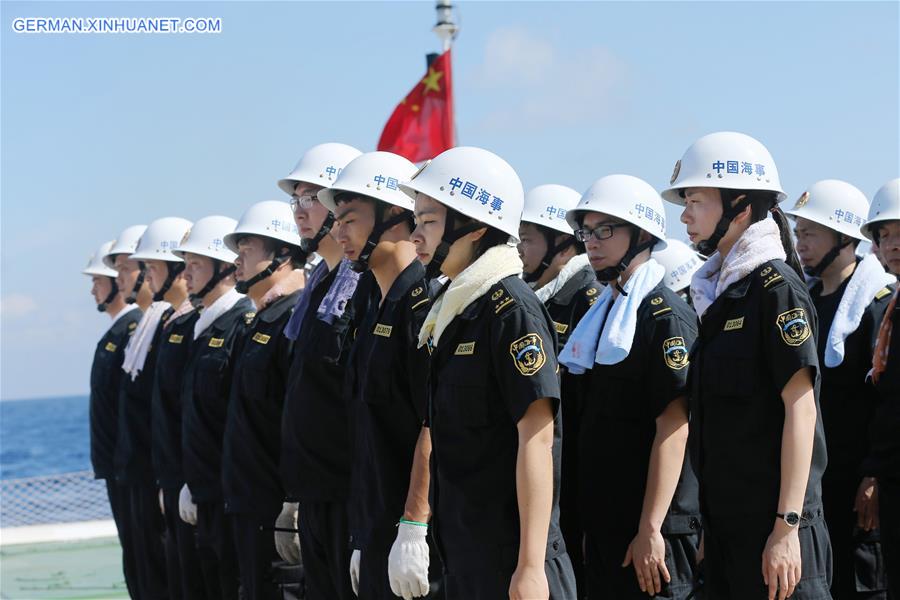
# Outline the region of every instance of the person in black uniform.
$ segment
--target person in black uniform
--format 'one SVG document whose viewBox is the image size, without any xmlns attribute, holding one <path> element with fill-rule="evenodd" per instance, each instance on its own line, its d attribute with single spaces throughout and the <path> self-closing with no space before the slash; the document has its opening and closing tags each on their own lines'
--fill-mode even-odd
<svg viewBox="0 0 900 600">
<path fill-rule="evenodd" d="M 806 274 L 813 282 L 809 292 L 819 318 L 818 355 L 822 377 L 820 399 L 828 459 L 828 465 L 822 480 L 822 501 L 834 555 L 831 593 L 835 598 L 887 600 L 887 592 L 878 531 L 872 520 L 865 519 L 868 507 L 876 503 L 870 492 L 875 486 L 874 478 L 861 475 L 861 464 L 868 451 L 869 441 L 866 433 L 877 403 L 877 393 L 866 377 L 872 363 L 872 352 L 879 327 L 892 292 L 887 286 L 896 280 L 885 271 L 873 254 L 859 261 L 855 254 L 856 246 L 863 237 L 859 228 L 868 213 L 868 200 L 860 190 L 841 180 L 823 180 L 812 185 L 801 195 L 793 209 L 785 212 L 796 219 L 797 250 Z"/>
<path fill-rule="evenodd" d="M 126 345 L 130 336 L 134 331 L 143 313 L 136 304 L 126 304 L 116 281 L 118 273 L 103 261 L 115 242 L 107 242 L 100 247 L 82 273 L 93 278 L 91 292 L 94 297 L 98 311 L 106 313 L 112 320 L 110 327 L 97 344 L 90 374 L 90 434 L 91 462 L 95 478 L 105 480 L 110 506 L 123 554 L 123 569 L 126 585 L 131 596 L 135 596 L 137 592 L 135 579 L 136 567 L 133 562 L 128 534 L 128 504 L 119 486 L 115 483 L 113 460 L 115 448 L 118 405 L 117 392 L 120 386 L 122 362 Z"/>
<path fill-rule="evenodd" d="M 222 441 L 237 341 L 255 315 L 251 301 L 235 290 L 234 265 L 235 254 L 224 245 L 224 237 L 233 231 L 238 222 L 222 215 L 199 219 L 175 253 L 186 261 L 184 275 L 191 301 L 203 309 L 190 334 L 193 341 L 186 364 L 182 392 L 182 460 L 185 483 L 180 492 L 178 512 L 182 521 L 196 526 L 196 546 L 206 599 L 237 600 L 239 584 L 237 562 L 230 520 L 224 515 L 221 481 Z"/>
<path fill-rule="evenodd" d="M 552 318 L 521 277 L 522 263 L 509 240 L 517 235 L 524 199 L 521 182 L 513 169 L 498 156 L 479 148 L 455 147 L 440 154 L 400 188 L 415 198 L 417 226 L 412 238 L 420 255 L 439 262 L 450 283 L 432 305 L 419 336 L 419 345 L 430 349 L 428 425 L 431 441 L 432 524 L 435 542 L 444 566 L 444 593 L 447 599 L 512 598 L 575 598 L 574 575 L 559 528 L 560 396 Z"/>
<path fill-rule="evenodd" d="M 151 281 L 166 281 L 176 271 L 162 297 L 171 305 L 163 323 L 157 353 L 156 370 L 151 402 L 151 455 L 157 486 L 160 490 L 166 529 L 165 544 L 167 577 L 170 599 L 204 599 L 205 595 L 195 543 L 195 528 L 179 517 L 179 495 L 184 483 L 182 468 L 181 437 L 182 422 L 181 389 L 187 356 L 193 340 L 193 328 L 199 314 L 189 300 L 186 282 L 183 276 L 184 262 L 180 256 L 173 253 L 172 260 L 145 260 Z"/>
<path fill-rule="evenodd" d="M 870 447 L 868 455 L 863 462 L 862 475 L 875 478 L 876 484 L 871 492 L 877 495 L 878 504 L 877 516 L 868 511 L 867 520 L 873 520 L 879 524 L 889 596 L 893 600 L 900 598 L 900 438 L 897 434 L 900 429 L 900 305 L 896 289 L 890 300 L 880 325 L 873 357 L 871 376 L 878 394 L 878 401 L 869 431 Z M 874 196 L 868 215 L 868 222 L 861 227 L 862 233 L 876 245 L 883 261 L 890 273 L 896 277 L 900 276 L 900 178 L 889 181 Z M 864 506 L 859 506 L 862 514 Z"/>
<path fill-rule="evenodd" d="M 280 556 L 291 563 L 303 562 L 307 600 L 352 600 L 354 596 L 347 570 L 351 555 L 346 503 L 348 499 L 351 464 L 349 424 L 346 403 L 341 400 L 345 369 L 353 334 L 351 297 L 355 290 L 358 277 L 342 260 L 341 248 L 330 234 L 334 216 L 315 196 L 324 183 L 329 185 L 351 159 L 359 155 L 359 150 L 343 144 L 326 142 L 307 151 L 290 174 L 279 182 L 279 187 L 292 196 L 293 215 L 306 251 L 319 253 L 321 260 L 314 268 L 285 328 L 285 334 L 293 343 L 293 357 L 288 376 L 282 419 L 280 472 L 286 500 L 276 524 L 279 529 L 299 529 L 298 535 L 287 531 L 275 532 L 275 544 Z"/>
<path fill-rule="evenodd" d="M 756 140 L 741 133 L 721 132 L 702 137 L 689 148 L 677 164 L 664 198 L 685 207 L 681 216 L 692 242 L 709 258 L 692 279 L 691 294 L 701 322 L 699 339 L 691 353 L 691 461 L 699 477 L 704 530 L 706 591 L 708 598 L 795 598 L 800 600 L 830 598 L 831 549 L 821 503 L 821 480 L 827 458 L 818 402 L 819 363 L 816 353 L 817 318 L 795 254 L 787 220 L 776 204 L 785 198 L 771 154 Z"/>
<path fill-rule="evenodd" d="M 278 559 L 270 530 L 282 506 L 283 493 L 278 470 L 282 408 L 291 355 L 291 341 L 282 335 L 303 283 L 302 272 L 293 270 L 305 265 L 305 255 L 300 248 L 300 241 L 288 204 L 276 201 L 264 201 L 251 206 L 244 214 L 233 232 L 225 236 L 225 245 L 239 256 L 235 261 L 238 291 L 247 293 L 258 310 L 237 350 L 223 442 L 222 477 L 225 513 L 231 515 L 242 589 L 248 600 L 268 600 L 279 596 L 272 573 L 272 562 Z"/>
<path fill-rule="evenodd" d="M 138 570 L 139 599 L 169 598 L 166 555 L 164 548 L 166 531 L 162 493 L 157 485 L 152 462 L 151 427 L 151 408 L 157 361 L 165 322 L 176 313 L 167 299 L 177 293 L 170 289 L 180 272 L 179 267 L 169 268 L 168 264 L 180 264 L 180 260 L 171 253 L 192 225 L 188 220 L 172 217 L 155 220 L 147 227 L 129 260 L 141 262 L 140 276 L 145 275 L 153 297 L 126 348 L 122 367 L 124 371 L 119 401 L 119 425 L 115 460 L 118 479 L 128 486 L 131 508 L 131 530 L 133 551 Z M 147 261 L 154 261 L 152 271 Z M 117 265 L 122 257 L 116 256 Z"/>
<path fill-rule="evenodd" d="M 660 196 L 648 183 L 629 175 L 610 175 L 595 182 L 566 217 L 577 239 L 585 243 L 589 261 L 599 280 L 608 283 L 592 307 L 579 322 L 560 355 L 560 362 L 575 374 L 589 371 L 581 385 L 584 409 L 581 427 L 584 432 L 579 445 L 579 490 L 586 531 L 586 565 L 588 599 L 655 597 L 685 599 L 692 594 L 700 525 L 697 482 L 685 457 L 688 432 L 687 386 L 688 352 L 697 334 L 696 315 L 686 303 L 664 285 L 665 268 L 650 257 L 652 248 L 665 245 L 665 214 Z M 616 493 L 610 493 L 608 482 L 614 482 Z"/>
<path fill-rule="evenodd" d="M 557 336 L 557 353 L 562 349 L 576 325 L 596 299 L 602 287 L 589 263 L 582 244 L 575 239 L 566 220 L 566 214 L 578 204 L 582 194 L 568 187 L 552 184 L 537 186 L 526 194 L 522 220 L 519 230 L 519 255 L 523 262 L 523 280 L 530 284 L 546 307 L 553 321 Z M 579 597 L 585 597 L 584 560 L 584 527 L 578 504 L 578 451 L 579 431 L 583 413 L 583 395 L 577 391 L 580 380 L 563 369 L 561 375 L 562 402 L 561 410 L 563 431 L 560 500 L 560 525 L 574 571 Z"/>
<path fill-rule="evenodd" d="M 319 200 L 336 214 L 335 237 L 354 270 L 373 276 L 373 285 L 362 287 L 356 297 L 358 328 L 349 366 L 347 391 L 353 428 L 353 462 L 350 522 L 354 548 L 359 560 L 357 595 L 364 600 L 422 597 L 429 593 L 429 567 L 438 580 L 440 565 L 430 565 L 430 549 L 425 538 L 430 510 L 427 502 L 428 460 L 415 452 L 425 418 L 427 350 L 417 348 L 418 332 L 430 304 L 424 266 L 417 259 L 414 245 L 408 241 L 413 227 L 413 200 L 399 189 L 397 183 L 409 179 L 416 171 L 415 165 L 403 157 L 387 152 L 372 152 L 361 155 L 349 163 L 332 186 L 318 193 Z M 403 563 L 402 572 L 389 574 L 388 561 Z"/>
</svg>

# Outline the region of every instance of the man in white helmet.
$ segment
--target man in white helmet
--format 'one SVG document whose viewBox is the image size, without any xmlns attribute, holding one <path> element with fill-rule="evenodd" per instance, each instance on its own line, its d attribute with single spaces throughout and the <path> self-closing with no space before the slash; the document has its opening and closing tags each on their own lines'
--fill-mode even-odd
<svg viewBox="0 0 900 600">
<path fill-rule="evenodd" d="M 97 344 L 90 375 L 90 434 L 91 462 L 95 478 L 105 480 L 111 510 L 123 552 L 123 568 L 126 585 L 131 596 L 136 595 L 136 566 L 133 561 L 129 531 L 129 504 L 121 486 L 117 485 L 115 480 L 114 459 L 116 439 L 118 404 L 118 395 L 122 374 L 121 367 L 127 342 L 143 313 L 136 304 L 126 304 L 123 295 L 116 282 L 118 273 L 103 261 L 114 245 L 113 241 L 104 243 L 92 257 L 88 265 L 81 273 L 91 277 L 92 285 L 91 292 L 95 300 L 98 311 L 106 313 L 112 320 L 111 325 Z"/>
<path fill-rule="evenodd" d="M 900 598 L 900 507 L 900 439 L 897 434 L 900 429 L 900 313 L 898 299 L 899 292 L 894 290 L 879 328 L 873 355 L 871 376 L 878 394 L 878 402 L 869 433 L 870 451 L 863 463 L 862 474 L 876 479 L 879 508 L 878 517 L 890 598 Z M 891 274 L 896 277 L 900 276 L 900 177 L 888 182 L 877 191 L 870 207 L 867 221 L 860 231 L 878 247 L 883 260 Z"/>
<path fill-rule="evenodd" d="M 879 327 L 892 292 L 889 286 L 896 279 L 886 272 L 873 254 L 859 261 L 855 253 L 856 246 L 864 237 L 859 230 L 868 215 L 869 204 L 864 194 L 851 184 L 837 180 L 824 180 L 813 184 L 801 195 L 792 210 L 784 211 L 795 219 L 796 247 L 805 272 L 811 278 L 810 294 L 819 319 L 818 354 L 822 376 L 820 402 L 829 462 L 822 480 L 822 502 L 832 544 L 834 572 L 831 591 L 835 598 L 886 598 L 887 592 L 883 565 L 879 565 L 880 545 L 877 527 L 877 499 L 874 495 L 875 479 L 861 476 L 861 464 L 868 451 L 869 443 L 866 433 L 877 403 L 875 388 L 865 379 L 872 363 L 872 353 Z"/>
<path fill-rule="evenodd" d="M 519 255 L 523 262 L 523 279 L 530 284 L 546 307 L 554 323 L 557 336 L 557 353 L 562 349 L 577 324 L 597 298 L 602 286 L 598 281 L 585 253 L 584 244 L 576 240 L 566 220 L 567 213 L 576 207 L 582 195 L 576 191 L 561 185 L 548 184 L 538 186 L 526 193 L 522 219 L 519 229 Z M 580 423 L 583 415 L 583 395 L 577 389 L 577 378 L 563 370 L 561 379 L 562 399 L 562 422 L 564 434 L 562 442 L 562 478 L 560 494 L 560 525 L 573 566 L 578 589 L 585 589 L 583 545 L 584 541 L 584 529 L 578 503 L 578 450 Z"/>
<path fill-rule="evenodd" d="M 358 327 L 348 371 L 348 390 L 353 426 L 353 466 L 350 526 L 354 550 L 351 573 L 354 589 L 360 599 L 389 600 L 398 596 L 409 598 L 438 593 L 430 585 L 429 566 L 433 579 L 438 580 L 441 566 L 430 562 L 431 549 L 425 540 L 430 511 L 426 495 L 410 494 L 409 490 L 427 489 L 428 471 L 427 455 L 415 453 L 424 423 L 428 350 L 417 348 L 417 334 L 431 303 L 423 264 L 416 259 L 415 246 L 408 240 L 413 227 L 413 200 L 399 189 L 399 182 L 409 180 L 417 170 L 414 164 L 397 154 L 371 151 L 350 162 L 332 186 L 319 192 L 319 200 L 336 214 L 335 237 L 355 269 L 365 273 L 353 301 L 356 309 Z M 404 562 L 404 571 L 388 577 L 388 563 Z"/>
<path fill-rule="evenodd" d="M 352 600 L 354 596 L 346 569 L 351 556 L 347 509 L 350 487 L 351 458 L 350 423 L 347 404 L 341 398 L 348 356 L 354 333 L 352 297 L 356 289 L 358 276 L 343 259 L 342 249 L 331 234 L 335 216 L 317 197 L 318 191 L 333 184 L 346 165 L 361 153 L 346 144 L 326 143 L 309 149 L 286 179 L 280 181 L 279 186 L 290 195 L 293 217 L 305 248 L 323 258 L 312 272 L 285 329 L 285 334 L 293 343 L 293 359 L 289 370 L 282 419 L 280 473 L 286 499 L 276 523 L 275 543 L 280 557 L 296 564 L 302 556 L 307 597 L 311 600 Z M 287 530 L 299 529 L 299 535 Z"/>
<path fill-rule="evenodd" d="M 184 485 L 179 494 L 179 515 L 182 520 L 196 526 L 196 542 L 206 599 L 237 600 L 239 584 L 237 560 L 230 520 L 224 513 L 221 481 L 223 437 L 233 370 L 239 338 L 255 316 L 251 301 L 234 289 L 235 254 L 224 243 L 224 237 L 235 229 L 238 221 L 224 216 L 210 216 L 197 221 L 174 253 L 185 260 L 184 276 L 191 301 L 203 309 L 189 333 L 193 341 L 185 369 L 182 400 L 182 432 Z"/>
<path fill-rule="evenodd" d="M 192 223 L 182 218 L 168 217 L 155 220 L 144 230 L 129 259 L 140 263 L 141 271 L 152 294 L 152 302 L 146 309 L 126 348 L 122 367 L 124 372 L 119 405 L 119 434 L 116 459 L 117 467 L 130 490 L 133 544 L 135 559 L 138 566 L 139 598 L 167 598 L 172 588 L 167 585 L 171 576 L 173 587 L 178 585 L 177 551 L 170 547 L 168 554 L 163 545 L 168 541 L 163 513 L 164 500 L 154 467 L 154 427 L 153 393 L 156 382 L 156 366 L 164 336 L 164 325 L 175 312 L 170 301 L 180 302 L 182 284 L 175 285 L 180 273 L 180 259 L 171 254 Z"/>
<path fill-rule="evenodd" d="M 416 229 L 411 237 L 418 255 L 432 271 L 434 263 L 449 280 L 432 304 L 419 335 L 418 344 L 431 352 L 426 427 L 431 438 L 431 530 L 442 559 L 444 595 L 448 600 L 564 598 L 575 597 L 574 575 L 559 527 L 560 422 L 555 330 L 548 312 L 521 278 L 522 262 L 510 241 L 517 237 L 524 199 L 521 181 L 508 162 L 481 148 L 456 147 L 443 152 L 400 188 L 415 199 Z M 391 579 L 405 576 L 425 553 L 424 545 L 397 531 L 401 560 L 388 562 Z M 410 485 L 410 494 L 427 495 L 427 489 Z M 421 442 L 417 451 L 427 456 L 427 447 Z"/>
<path fill-rule="evenodd" d="M 282 507 L 284 494 L 279 475 L 280 439 L 283 404 L 292 352 L 292 341 L 282 334 L 304 283 L 301 270 L 307 260 L 288 204 L 280 201 L 264 201 L 253 205 L 244 213 L 234 230 L 223 238 L 226 246 L 238 255 L 235 261 L 238 291 L 245 291 L 258 310 L 242 339 L 235 364 L 223 442 L 222 479 L 225 514 L 231 516 L 242 588 L 248 600 L 267 600 L 280 597 L 272 572 L 272 562 L 277 559 L 271 528 Z"/>
<path fill-rule="evenodd" d="M 189 300 L 186 280 L 183 275 L 185 261 L 173 251 L 189 233 L 191 225 L 188 221 L 170 219 L 169 229 L 160 239 L 159 247 L 146 250 L 139 255 L 146 265 L 148 280 L 154 292 L 154 300 L 167 302 L 171 306 L 163 313 L 160 337 L 155 349 L 156 355 L 155 379 L 151 404 L 151 451 L 156 484 L 160 490 L 166 527 L 165 546 L 169 594 L 172 599 L 205 597 L 195 541 L 195 527 L 179 518 L 179 495 L 184 483 L 181 446 L 182 412 L 181 393 L 187 357 L 192 341 L 191 333 L 199 314 Z"/>
<path fill-rule="evenodd" d="M 580 386 L 584 393 L 579 454 L 581 503 L 585 529 L 587 597 L 627 599 L 648 596 L 683 599 L 692 594 L 695 558 L 699 542 L 699 513 L 697 483 L 685 454 L 688 430 L 687 394 L 688 352 L 696 336 L 696 316 L 689 306 L 663 284 L 665 269 L 651 257 L 651 251 L 665 244 L 665 215 L 661 198 L 654 188 L 638 178 L 626 175 L 612 175 L 596 180 L 566 217 L 577 238 L 585 244 L 590 264 L 606 287 L 572 332 L 559 360 L 570 372 L 589 379 Z"/>
</svg>

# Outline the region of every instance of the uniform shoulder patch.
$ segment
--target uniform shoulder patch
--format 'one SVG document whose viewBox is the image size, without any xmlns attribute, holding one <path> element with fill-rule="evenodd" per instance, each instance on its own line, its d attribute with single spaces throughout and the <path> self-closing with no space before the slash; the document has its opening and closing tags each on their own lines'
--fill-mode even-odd
<svg viewBox="0 0 900 600">
<path fill-rule="evenodd" d="M 757 272 L 764 289 L 769 289 L 778 284 L 785 281 L 781 273 L 769 261 Z"/>
<path fill-rule="evenodd" d="M 250 311 L 245 313 L 243 317 L 246 325 L 250 325 L 252 323 L 256 316 L 256 312 L 254 311 Z"/>
<path fill-rule="evenodd" d="M 546 362 L 546 356 L 544 351 L 542 338 L 536 333 L 529 333 L 514 341 L 510 345 L 509 351 L 515 366 L 520 373 L 525 376 L 532 376 L 542 368 Z"/>
<path fill-rule="evenodd" d="M 410 297 L 412 301 L 411 310 L 416 310 L 430 302 L 430 297 L 424 292 L 426 291 L 425 287 L 420 285 L 414 288 L 410 294 Z"/>
<path fill-rule="evenodd" d="M 892 294 L 892 290 L 888 287 L 884 287 L 875 294 L 875 300 L 880 300 Z"/>
<path fill-rule="evenodd" d="M 790 346 L 800 346 L 810 337 L 811 333 L 805 310 L 798 307 L 782 313 L 776 318 L 776 323 L 779 328 L 783 341 Z"/>
<path fill-rule="evenodd" d="M 489 291 L 491 303 L 492 302 L 494 314 L 498 315 L 504 313 L 511 307 L 516 305 L 516 300 L 502 284 L 498 284 Z"/>
<path fill-rule="evenodd" d="M 688 352 L 683 337 L 673 337 L 666 339 L 663 343 L 663 353 L 665 362 L 668 367 L 673 370 L 681 370 L 688 366 L 689 362 L 688 357 Z"/>
<path fill-rule="evenodd" d="M 589 306 L 593 306 L 599 296 L 599 288 L 591 284 L 584 292 L 587 302 Z"/>
<path fill-rule="evenodd" d="M 662 295 L 654 295 L 650 297 L 649 303 L 651 308 L 651 315 L 656 318 L 672 313 L 672 307 L 667 303 Z"/>
</svg>

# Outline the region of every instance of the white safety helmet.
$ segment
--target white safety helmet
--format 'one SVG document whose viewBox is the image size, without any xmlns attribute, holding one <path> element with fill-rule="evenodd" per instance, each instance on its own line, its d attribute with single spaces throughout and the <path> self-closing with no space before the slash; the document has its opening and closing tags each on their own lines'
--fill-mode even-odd
<svg viewBox="0 0 900 600">
<path fill-rule="evenodd" d="M 861 233 L 868 239 L 874 241 L 873 237 L 872 226 L 887 221 L 900 220 L 900 177 L 887 182 L 877 191 L 869 208 L 868 218 L 866 223 L 861 228 Z"/>
<path fill-rule="evenodd" d="M 521 221 L 547 227 L 565 234 L 572 235 L 572 229 L 566 220 L 567 213 L 576 207 L 582 195 L 572 188 L 561 185 L 553 184 L 546 184 L 535 187 L 525 194 L 524 205 Z"/>
<path fill-rule="evenodd" d="M 416 166 L 406 158 L 390 152 L 377 151 L 362 154 L 348 163 L 331 186 L 318 192 L 318 200 L 332 212 L 336 210 L 334 197 L 342 192 L 350 192 L 366 196 L 412 211 L 414 207 L 414 200 L 399 189 L 399 183 L 407 181 L 417 170 Z"/>
<path fill-rule="evenodd" d="M 173 252 L 177 256 L 183 259 L 185 252 L 204 256 L 227 263 L 233 263 L 238 255 L 225 245 L 224 239 L 226 235 L 234 231 L 237 224 L 237 220 L 224 216 L 208 216 L 197 221 L 189 231 L 187 235 Z"/>
<path fill-rule="evenodd" d="M 269 200 L 256 203 L 246 210 L 232 232 L 224 236 L 224 242 L 231 251 L 236 253 L 238 249 L 237 243 L 240 238 L 249 235 L 274 239 L 299 248 L 301 247 L 301 241 L 289 204 L 282 201 Z"/>
<path fill-rule="evenodd" d="M 89 276 L 104 276 L 112 278 L 116 278 L 118 273 L 104 262 L 105 258 L 114 244 L 114 239 L 102 244 L 90 258 L 88 263 L 82 273 Z"/>
<path fill-rule="evenodd" d="M 654 250 L 651 256 L 667 270 L 664 279 L 664 285 L 673 291 L 678 292 L 689 286 L 693 275 L 702 265 L 704 261 L 702 256 L 685 243 L 677 239 L 668 239 L 666 247 L 660 250 Z"/>
<path fill-rule="evenodd" d="M 141 237 L 135 250 L 130 258 L 137 261 L 156 260 L 171 262 L 183 262 L 181 258 L 172 252 L 181 242 L 190 230 L 192 223 L 186 219 L 175 217 L 164 217 L 151 222 Z"/>
<path fill-rule="evenodd" d="M 331 186 L 345 166 L 352 160 L 362 153 L 355 148 L 341 143 L 322 143 L 307 150 L 291 172 L 284 178 L 278 181 L 279 188 L 287 194 L 292 195 L 298 181 L 325 187 Z"/>
<path fill-rule="evenodd" d="M 789 216 L 803 218 L 855 239 L 864 239 L 859 227 L 865 223 L 869 208 L 868 200 L 858 188 L 844 181 L 830 179 L 817 182 L 810 186 L 799 198 L 792 209 L 783 211 Z"/>
<path fill-rule="evenodd" d="M 634 176 L 618 174 L 602 177 L 594 182 L 582 196 L 576 207 L 567 212 L 566 220 L 573 231 L 579 228 L 579 221 L 585 213 L 592 212 L 603 213 L 631 224 L 649 233 L 658 240 L 654 246 L 657 251 L 666 246 L 666 218 L 662 199 L 656 190 L 646 182 Z"/>
<path fill-rule="evenodd" d="M 139 240 L 147 228 L 147 225 L 135 225 L 127 228 L 120 233 L 107 253 L 102 259 L 105 265 L 111 268 L 115 268 L 115 259 L 116 255 L 123 254 L 129 255 L 133 254 L 137 247 Z"/>
<path fill-rule="evenodd" d="M 734 132 L 718 132 L 702 136 L 690 146 L 676 164 L 670 180 L 670 187 L 661 193 L 664 200 L 683 206 L 685 201 L 680 192 L 686 188 L 697 187 L 743 190 L 760 190 L 776 192 L 778 203 L 785 199 L 786 195 L 782 189 L 776 165 L 771 155 L 764 145 L 757 140 L 745 134 Z"/>
<path fill-rule="evenodd" d="M 401 184 L 401 189 L 414 199 L 417 193 L 422 193 L 468 217 L 504 232 L 518 242 L 518 230 L 524 204 L 524 192 L 522 184 L 514 169 L 504 160 L 495 154 L 481 148 L 460 146 L 448 149 L 423 166 L 409 181 Z"/>
</svg>

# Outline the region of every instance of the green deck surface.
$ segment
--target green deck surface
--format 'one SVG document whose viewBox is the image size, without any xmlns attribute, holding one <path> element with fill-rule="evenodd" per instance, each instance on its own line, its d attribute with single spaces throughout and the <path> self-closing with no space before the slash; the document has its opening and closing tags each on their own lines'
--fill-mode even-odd
<svg viewBox="0 0 900 600">
<path fill-rule="evenodd" d="M 65 599 L 128 599 L 122 571 L 121 552 L 117 538 L 102 538 L 82 541 L 10 545 L 0 547 L 0 598 L 22 600 Z"/>
</svg>

